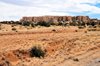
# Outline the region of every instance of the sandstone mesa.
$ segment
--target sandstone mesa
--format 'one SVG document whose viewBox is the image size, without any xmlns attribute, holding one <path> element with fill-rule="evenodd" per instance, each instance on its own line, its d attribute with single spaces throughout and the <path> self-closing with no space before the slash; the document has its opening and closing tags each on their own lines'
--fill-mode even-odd
<svg viewBox="0 0 100 66">
<path fill-rule="evenodd" d="M 41 16 L 35 17 L 37 16 L 31 17 L 21 17 L 23 18 L 19 20 L 20 22 L 23 21 L 36 22 L 42 21 L 51 22 L 57 22 L 64 21 L 62 22 L 69 21 L 70 22 L 75 21 L 88 22 L 92 22 L 90 21 L 95 22 L 100 22 L 100 20 L 96 19 L 98 18 L 92 19 L 90 19 L 89 16 L 84 16 L 80 15 L 82 16 Z"/>
</svg>

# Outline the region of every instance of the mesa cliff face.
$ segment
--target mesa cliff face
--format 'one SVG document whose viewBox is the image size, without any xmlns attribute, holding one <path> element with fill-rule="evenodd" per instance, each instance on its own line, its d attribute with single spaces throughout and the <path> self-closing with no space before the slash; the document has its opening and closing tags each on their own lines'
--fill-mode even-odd
<svg viewBox="0 0 100 66">
<path fill-rule="evenodd" d="M 90 20 L 89 16 L 40 16 L 38 17 L 24 17 L 21 19 L 19 20 L 22 21 L 26 21 L 35 22 L 44 21 L 49 22 L 53 22 L 66 21 L 71 21 L 69 22 L 75 21 L 88 22 L 90 22 L 91 18 Z"/>
</svg>

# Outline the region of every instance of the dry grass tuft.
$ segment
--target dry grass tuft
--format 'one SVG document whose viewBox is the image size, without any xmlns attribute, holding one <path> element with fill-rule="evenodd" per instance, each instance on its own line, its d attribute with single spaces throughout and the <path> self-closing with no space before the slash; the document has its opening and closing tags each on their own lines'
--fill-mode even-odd
<svg viewBox="0 0 100 66">
<path fill-rule="evenodd" d="M 11 29 L 15 31 L 17 29 L 14 27 Z"/>
<path fill-rule="evenodd" d="M 30 51 L 30 56 L 33 57 L 40 57 L 38 58 L 44 57 L 45 52 L 44 51 L 42 47 L 38 44 L 34 43 L 36 44 L 33 44 L 33 46 Z"/>
<path fill-rule="evenodd" d="M 86 30 L 91 31 L 100 31 L 100 28 L 89 28 Z"/>
</svg>

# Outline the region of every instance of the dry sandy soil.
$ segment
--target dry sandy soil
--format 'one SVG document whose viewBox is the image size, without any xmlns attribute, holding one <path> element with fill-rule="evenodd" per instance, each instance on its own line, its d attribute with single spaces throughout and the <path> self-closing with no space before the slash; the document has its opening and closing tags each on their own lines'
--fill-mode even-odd
<svg viewBox="0 0 100 66">
<path fill-rule="evenodd" d="M 87 31 L 87 34 L 85 31 L 88 29 L 79 29 L 76 27 L 71 26 L 71 27 L 54 26 L 52 27 L 37 27 L 27 30 L 23 25 L 20 29 L 20 26 L 15 26 L 17 29 L 17 33 L 16 31 L 12 31 L 11 28 L 12 28 L 11 25 L 4 25 L 3 23 L 2 28 L 2 30 L 0 30 L 0 66 L 34 66 L 100 66 L 100 32 L 98 31 Z M 47 49 L 46 50 L 45 54 L 46 53 L 44 58 L 30 57 L 29 49 L 34 45 L 32 44 L 40 44 L 43 49 Z M 57 31 L 52 31 L 54 29 Z M 77 29 L 77 33 L 76 31 Z"/>
</svg>

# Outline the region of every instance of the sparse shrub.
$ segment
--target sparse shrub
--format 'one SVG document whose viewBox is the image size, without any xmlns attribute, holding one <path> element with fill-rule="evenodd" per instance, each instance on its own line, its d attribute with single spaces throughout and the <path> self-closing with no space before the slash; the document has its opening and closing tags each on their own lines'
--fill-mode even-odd
<svg viewBox="0 0 100 66">
<path fill-rule="evenodd" d="M 15 26 L 14 28 L 13 26 L 12 30 L 16 30 Z"/>
<path fill-rule="evenodd" d="M 78 24 L 75 22 L 70 22 L 69 25 L 73 26 L 77 26 Z"/>
<path fill-rule="evenodd" d="M 91 31 L 100 31 L 100 28 L 89 28 L 86 30 Z"/>
<path fill-rule="evenodd" d="M 55 25 L 55 23 L 53 22 L 47 22 L 47 23 L 46 27 L 50 27 L 50 25 Z"/>
<path fill-rule="evenodd" d="M 35 27 L 35 24 L 32 23 L 31 26 L 34 27 Z"/>
<path fill-rule="evenodd" d="M 81 29 L 84 29 L 84 26 L 80 26 L 77 28 Z"/>
<path fill-rule="evenodd" d="M 39 44 L 34 44 L 30 51 L 30 56 L 33 57 L 40 57 L 38 58 L 43 57 L 44 57 L 45 53 L 44 51 Z"/>
<path fill-rule="evenodd" d="M 94 25 L 93 28 L 97 28 L 98 26 L 99 25 Z"/>
<path fill-rule="evenodd" d="M 52 31 L 56 31 L 54 28 Z"/>
<path fill-rule="evenodd" d="M 65 23 L 64 26 L 68 26 L 68 23 Z"/>
<path fill-rule="evenodd" d="M 82 23 L 79 21 L 78 22 L 78 26 L 81 26 Z"/>
<path fill-rule="evenodd" d="M 29 26 L 30 24 L 30 22 L 23 22 L 23 26 Z"/>
<path fill-rule="evenodd" d="M 17 30 L 16 32 L 18 32 Z"/>
<path fill-rule="evenodd" d="M 1 26 L 2 24 L 0 22 L 0 29 L 1 31 Z"/>
<path fill-rule="evenodd" d="M 78 30 L 75 30 L 75 32 L 78 32 Z"/>
<path fill-rule="evenodd" d="M 47 22 L 46 27 L 50 27 L 51 23 L 49 22 Z"/>
<path fill-rule="evenodd" d="M 22 25 L 22 22 L 18 22 L 19 25 Z"/>
<path fill-rule="evenodd" d="M 88 25 L 91 25 L 91 23 L 89 22 L 85 23 Z"/>
<path fill-rule="evenodd" d="M 84 31 L 84 33 L 87 33 L 87 31 Z"/>
<path fill-rule="evenodd" d="M 47 24 L 46 27 L 50 27 L 50 24 Z"/>
<path fill-rule="evenodd" d="M 55 23 L 53 22 L 47 22 L 51 25 L 55 25 Z"/>
<path fill-rule="evenodd" d="M 91 31 L 96 31 L 96 29 L 94 28 L 89 28 L 86 30 Z"/>
<path fill-rule="evenodd" d="M 14 27 L 14 25 L 11 25 L 11 27 Z"/>
<path fill-rule="evenodd" d="M 27 30 L 32 28 L 28 27 L 27 26 Z"/>
<path fill-rule="evenodd" d="M 85 22 L 83 22 L 82 21 L 81 26 L 85 26 Z"/>
<path fill-rule="evenodd" d="M 41 21 L 36 24 L 42 26 L 47 26 L 47 23 L 45 21 Z"/>
<path fill-rule="evenodd" d="M 76 59 L 72 59 L 75 61 L 79 61 L 78 58 L 74 58 Z"/>
<path fill-rule="evenodd" d="M 92 26 L 96 25 L 96 22 L 91 22 L 91 24 Z"/>
<path fill-rule="evenodd" d="M 50 25 L 55 25 L 55 23 L 53 22 L 49 22 L 41 21 L 36 24 L 37 25 L 43 26 L 50 27 Z"/>
<path fill-rule="evenodd" d="M 98 24 L 99 25 L 97 22 L 87 22 L 87 25 L 92 25 L 93 26 Z"/>
<path fill-rule="evenodd" d="M 63 22 L 59 22 L 58 25 L 63 25 Z"/>
<path fill-rule="evenodd" d="M 93 26 L 91 25 L 89 25 L 89 28 L 93 28 Z"/>
</svg>

